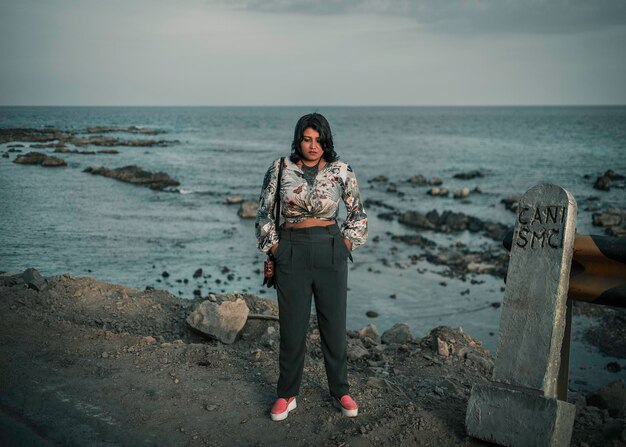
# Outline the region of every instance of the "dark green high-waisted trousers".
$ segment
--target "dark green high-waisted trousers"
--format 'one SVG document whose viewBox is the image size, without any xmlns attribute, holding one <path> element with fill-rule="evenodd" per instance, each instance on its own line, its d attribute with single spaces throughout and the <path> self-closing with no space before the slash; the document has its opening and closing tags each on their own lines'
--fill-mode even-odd
<svg viewBox="0 0 626 447">
<path fill-rule="evenodd" d="M 303 372 L 307 334 L 311 307 L 311 297 L 315 296 L 315 305 L 330 394 L 339 397 L 348 393 L 346 346 L 347 259 L 352 257 L 336 224 L 324 227 L 314 227 L 298 229 L 281 229 L 279 244 L 274 255 L 276 266 L 276 283 L 279 307 L 280 333 L 280 347 L 279 360 L 280 374 L 277 387 L 277 396 L 285 398 L 298 395 Z"/>
</svg>

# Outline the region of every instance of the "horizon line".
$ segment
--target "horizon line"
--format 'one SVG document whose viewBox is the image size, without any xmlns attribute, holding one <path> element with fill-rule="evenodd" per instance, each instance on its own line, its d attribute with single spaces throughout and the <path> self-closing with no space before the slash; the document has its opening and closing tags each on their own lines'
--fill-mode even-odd
<svg viewBox="0 0 626 447">
<path fill-rule="evenodd" d="M 285 104 L 265 105 L 256 104 L 242 105 L 230 105 L 226 104 L 218 105 L 170 105 L 166 104 L 160 105 L 131 105 L 127 104 L 113 105 L 92 105 L 78 104 L 32 105 L 10 105 L 0 104 L 0 107 L 9 107 L 13 108 L 26 107 L 85 107 L 118 108 L 129 107 L 142 108 L 177 107 L 184 108 L 219 107 L 223 108 L 254 107 L 274 107 L 297 108 L 324 107 L 329 108 L 333 107 L 360 108 L 373 108 L 377 107 L 400 108 L 418 108 L 416 107 L 431 108 L 460 107 L 487 108 L 506 107 L 609 107 L 625 107 L 626 103 L 622 104 L 452 104 L 448 105 L 426 104 L 403 105 L 393 104 L 352 105 L 348 104 L 340 105 L 289 105 Z"/>
</svg>

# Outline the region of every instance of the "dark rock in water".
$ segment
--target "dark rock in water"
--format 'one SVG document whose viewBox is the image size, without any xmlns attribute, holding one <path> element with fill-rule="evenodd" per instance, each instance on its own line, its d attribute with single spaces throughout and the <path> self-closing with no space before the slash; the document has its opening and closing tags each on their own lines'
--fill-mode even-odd
<svg viewBox="0 0 626 447">
<path fill-rule="evenodd" d="M 199 268 L 194 272 L 193 277 L 193 278 L 197 278 L 201 277 L 203 273 L 203 269 L 201 268 Z"/>
<path fill-rule="evenodd" d="M 245 219 L 251 219 L 256 218 L 258 203 L 254 201 L 243 201 L 240 205 L 238 212 L 238 216 Z"/>
<path fill-rule="evenodd" d="M 593 187 L 598 190 L 607 191 L 609 191 L 612 185 L 612 182 L 610 178 L 604 175 L 599 177 L 598 177 L 594 183 Z"/>
<path fill-rule="evenodd" d="M 66 163 L 63 159 L 55 157 L 47 157 L 41 164 L 42 166 L 47 167 L 53 167 L 64 166 L 67 164 Z"/>
<path fill-rule="evenodd" d="M 396 213 L 394 212 L 387 212 L 385 213 L 379 213 L 377 216 L 379 219 L 387 221 L 393 221 L 396 215 Z"/>
<path fill-rule="evenodd" d="M 368 180 L 368 182 L 387 182 L 388 180 L 388 178 L 386 176 L 382 175 L 378 175 L 378 176 Z"/>
<path fill-rule="evenodd" d="M 399 215 L 399 222 L 409 226 L 425 229 L 435 229 L 435 225 L 434 225 L 423 215 L 415 211 L 408 211 Z"/>
<path fill-rule="evenodd" d="M 49 167 L 62 166 L 66 165 L 65 161 L 59 158 L 55 157 L 50 157 L 43 153 L 32 151 L 24 155 L 20 155 L 13 160 L 14 163 L 23 164 L 41 164 L 42 166 Z"/>
<path fill-rule="evenodd" d="M 60 131 L 56 129 L 40 129 L 18 128 L 0 128 L 0 143 L 13 142 L 19 141 L 24 142 L 50 142 L 56 140 L 60 141 L 71 137 L 72 133 Z"/>
<path fill-rule="evenodd" d="M 513 195 L 508 197 L 501 200 L 501 203 L 504 203 L 506 209 L 516 212 L 518 207 L 518 203 L 522 196 L 520 195 Z"/>
<path fill-rule="evenodd" d="M 113 178 L 117 180 L 143 186 L 148 186 L 152 189 L 157 190 L 162 190 L 167 187 L 180 185 L 180 183 L 172 178 L 164 172 L 153 173 L 146 171 L 139 167 L 134 165 L 130 165 L 124 167 L 112 169 L 103 167 L 95 168 L 89 167 L 82 171 L 97 175 L 101 175 L 107 177 Z"/>
<path fill-rule="evenodd" d="M 387 192 L 394 193 L 398 192 L 397 191 L 397 185 L 394 183 L 390 183 L 387 188 Z"/>
<path fill-rule="evenodd" d="M 7 152 L 3 152 L 2 155 L 3 158 L 8 158 L 10 157 L 8 153 Z"/>
<path fill-rule="evenodd" d="M 421 175 L 415 175 L 408 179 L 407 180 L 408 183 L 415 185 L 427 185 L 429 180 L 425 177 Z"/>
<path fill-rule="evenodd" d="M 607 177 L 613 181 L 617 181 L 626 179 L 626 177 L 622 175 L 615 173 L 613 170 L 609 169 L 602 175 L 606 177 Z"/>
<path fill-rule="evenodd" d="M 168 278 L 170 275 L 167 271 L 163 271 L 162 273 L 162 277 L 164 278 Z"/>
<path fill-rule="evenodd" d="M 411 235 L 394 235 L 390 237 L 394 241 L 400 241 L 405 243 L 409 245 L 416 245 L 422 247 L 435 247 L 436 243 L 433 241 L 422 236 L 418 234 Z"/>
<path fill-rule="evenodd" d="M 20 155 L 13 160 L 14 163 L 25 164 L 40 164 L 48 157 L 46 154 L 39 152 L 31 151 L 24 155 Z"/>
<path fill-rule="evenodd" d="M 454 178 L 466 180 L 477 178 L 481 178 L 485 176 L 484 175 L 483 173 L 477 170 L 473 170 L 471 171 L 458 173 L 453 176 Z"/>
<path fill-rule="evenodd" d="M 378 317 L 380 315 L 377 312 L 370 310 L 366 312 L 366 316 L 372 318 Z"/>
<path fill-rule="evenodd" d="M 437 177 L 434 177 L 428 181 L 429 185 L 436 186 L 438 186 L 442 184 L 443 182 L 441 178 Z"/>
<path fill-rule="evenodd" d="M 606 368 L 609 372 L 616 373 L 620 372 L 622 369 L 621 365 L 619 363 L 615 362 L 609 362 L 606 366 Z"/>
</svg>

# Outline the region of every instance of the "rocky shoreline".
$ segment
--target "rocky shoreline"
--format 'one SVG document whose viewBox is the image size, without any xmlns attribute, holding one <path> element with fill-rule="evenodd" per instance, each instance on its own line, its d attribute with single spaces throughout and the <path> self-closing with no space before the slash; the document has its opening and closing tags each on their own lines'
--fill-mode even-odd
<svg viewBox="0 0 626 447">
<path fill-rule="evenodd" d="M 31 270 L 19 275 L 0 275 L 0 349 L 3 361 L 0 367 L 0 416 L 10 435 L 45 445 L 173 445 L 206 446 L 230 445 L 377 446 L 427 445 L 437 446 L 486 445 L 467 436 L 464 425 L 465 410 L 472 384 L 489 379 L 494 362 L 481 343 L 459 328 L 437 327 L 427 337 L 415 339 L 402 322 L 380 333 L 373 325 L 347 333 L 349 348 L 349 374 L 354 398 L 362 405 L 358 418 L 345 418 L 332 407 L 328 397 L 319 333 L 313 317 L 308 335 L 304 377 L 297 410 L 283 423 L 271 423 L 268 416 L 277 381 L 278 329 L 276 302 L 247 294 L 228 294 L 182 299 L 157 289 L 139 290 L 68 274 L 43 278 Z M 617 446 L 626 443 L 624 384 L 618 380 L 607 389 L 586 396 L 570 393 L 570 399 L 577 407 L 572 446 Z M 202 302 L 218 305 L 243 301 L 249 314 L 237 337 L 227 344 L 201 335 L 190 327 L 187 319 Z"/>
</svg>

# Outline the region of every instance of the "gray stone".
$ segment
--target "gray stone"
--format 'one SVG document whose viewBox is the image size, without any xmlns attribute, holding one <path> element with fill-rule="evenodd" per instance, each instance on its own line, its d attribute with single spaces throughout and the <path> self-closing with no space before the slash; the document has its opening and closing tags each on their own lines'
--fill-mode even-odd
<svg viewBox="0 0 626 447">
<path fill-rule="evenodd" d="M 187 318 L 187 323 L 193 328 L 202 333 L 219 340 L 225 343 L 230 344 L 234 342 L 239 332 L 245 324 L 249 313 L 249 309 L 243 299 L 238 299 L 235 301 L 226 301 L 220 304 L 215 303 L 207 300 L 199 304 Z"/>
<path fill-rule="evenodd" d="M 22 274 L 22 278 L 25 284 L 29 287 L 38 291 L 44 290 L 47 286 L 47 281 L 36 269 L 32 268 L 27 268 Z"/>
<path fill-rule="evenodd" d="M 363 345 L 360 340 L 356 339 L 349 339 L 347 346 L 347 356 L 348 360 L 353 361 L 358 360 L 369 355 L 368 351 Z"/>
<path fill-rule="evenodd" d="M 574 242 L 577 205 L 570 193 L 556 185 L 540 185 L 531 189 L 520 199 L 508 271 L 500 325 L 500 334 L 493 377 L 495 381 L 542 391 L 546 397 L 556 397 L 556 384 L 560 363 L 560 353 L 565 327 L 565 312 L 570 269 Z"/>
<path fill-rule="evenodd" d="M 244 218 L 256 218 L 258 203 L 253 201 L 242 201 L 238 213 L 239 217 Z"/>
<path fill-rule="evenodd" d="M 550 398 L 543 397 L 540 393 L 534 393 L 498 386 L 494 384 L 475 384 L 472 389 L 466 415 L 466 426 L 469 435 L 497 444 L 515 447 L 569 446 L 571 437 L 576 407 L 569 403 Z"/>
<path fill-rule="evenodd" d="M 392 343 L 401 344 L 410 342 L 413 338 L 410 328 L 406 323 L 396 323 L 389 329 L 383 333 L 381 339 L 382 343 L 389 344 L 394 344 Z"/>
<path fill-rule="evenodd" d="M 465 187 L 464 188 L 456 189 L 453 196 L 457 199 L 464 198 L 468 197 L 470 195 L 470 191 L 469 188 Z"/>
</svg>

